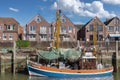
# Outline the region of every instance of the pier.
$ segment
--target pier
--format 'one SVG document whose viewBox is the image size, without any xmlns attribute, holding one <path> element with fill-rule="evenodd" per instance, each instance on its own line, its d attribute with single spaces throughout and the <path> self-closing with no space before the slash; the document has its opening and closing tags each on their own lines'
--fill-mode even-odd
<svg viewBox="0 0 120 80">
<path fill-rule="evenodd" d="M 21 51 L 22 49 L 16 52 L 15 61 L 14 63 L 12 60 L 12 53 L 0 53 L 0 69 L 1 73 L 6 73 L 4 72 L 8 71 L 12 72 L 12 65 L 15 64 L 15 72 L 17 72 L 22 71 L 26 69 L 26 60 L 28 59 L 32 59 L 36 61 L 37 61 L 37 56 L 35 50 L 33 50 L 36 48 L 37 48 L 38 49 L 44 49 L 42 48 L 41 48 L 40 44 L 34 45 L 35 48 L 34 47 L 34 49 L 30 49 L 32 48 L 24 48 L 23 47 L 24 51 Z M 99 56 L 99 62 L 100 62 L 102 58 L 102 63 L 110 63 L 112 66 L 112 56 L 115 52 L 116 54 L 116 49 L 118 49 L 118 53 L 117 60 L 116 59 L 115 57 L 114 60 L 117 61 L 118 70 L 120 69 L 120 46 L 119 47 L 120 42 L 118 40 L 118 45 L 117 47 L 119 48 L 116 48 L 116 44 L 115 41 L 110 41 L 109 44 L 109 46 L 105 45 L 104 46 L 105 42 L 97 42 L 98 46 L 98 52 L 101 53 L 96 55 Z M 83 41 L 78 42 L 81 44 L 79 45 L 84 45 L 87 50 L 90 49 L 91 43 L 93 42 L 86 42 L 86 43 Z M 63 46 L 62 47 L 68 48 L 72 48 L 73 43 L 75 48 L 76 45 L 77 47 L 77 42 L 75 43 L 76 42 L 72 43 L 72 45 L 69 44 L 65 45 L 61 44 L 63 43 L 59 44 Z M 47 47 L 43 45 L 42 47 Z M 65 47 L 68 45 L 69 45 L 69 47 Z"/>
</svg>

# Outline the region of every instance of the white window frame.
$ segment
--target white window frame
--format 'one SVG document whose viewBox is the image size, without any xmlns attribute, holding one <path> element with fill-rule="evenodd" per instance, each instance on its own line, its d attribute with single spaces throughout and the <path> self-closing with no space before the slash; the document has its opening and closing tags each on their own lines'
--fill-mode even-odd
<svg viewBox="0 0 120 80">
<path fill-rule="evenodd" d="M 36 33 L 36 26 L 30 26 L 29 28 L 29 32 L 32 33 Z"/>
<path fill-rule="evenodd" d="M 40 37 L 41 41 L 46 41 L 47 39 L 47 35 L 41 35 Z"/>
<path fill-rule="evenodd" d="M 72 29 L 73 30 L 72 26 L 69 26 L 68 29 L 69 33 L 72 33 Z"/>
<path fill-rule="evenodd" d="M 47 28 L 46 26 L 40 26 L 40 33 L 45 34 L 46 34 Z"/>
<path fill-rule="evenodd" d="M 36 38 L 35 35 L 30 35 L 29 38 L 30 41 L 35 41 Z"/>
<path fill-rule="evenodd" d="M 11 32 L 9 35 L 9 40 L 13 40 L 13 34 Z"/>
<path fill-rule="evenodd" d="M 14 25 L 6 25 L 6 30 L 14 30 Z"/>
<path fill-rule="evenodd" d="M 61 22 L 64 23 L 66 22 L 66 18 L 62 17 L 61 18 Z"/>
<path fill-rule="evenodd" d="M 70 38 L 66 36 L 64 36 L 63 39 L 63 41 L 70 41 Z"/>
<path fill-rule="evenodd" d="M 92 25 L 89 26 L 89 31 L 93 31 L 94 30 L 94 26 Z"/>
<path fill-rule="evenodd" d="M 41 22 L 41 18 L 39 17 L 37 17 L 35 21 L 38 23 L 40 23 Z"/>
<path fill-rule="evenodd" d="M 61 26 L 60 29 L 60 33 L 62 34 L 66 34 L 66 26 Z"/>
<path fill-rule="evenodd" d="M 114 31 L 114 27 L 113 26 L 109 26 L 108 29 L 110 31 Z"/>
<path fill-rule="evenodd" d="M 5 33 L 3 33 L 3 40 L 7 40 L 7 34 Z"/>
</svg>

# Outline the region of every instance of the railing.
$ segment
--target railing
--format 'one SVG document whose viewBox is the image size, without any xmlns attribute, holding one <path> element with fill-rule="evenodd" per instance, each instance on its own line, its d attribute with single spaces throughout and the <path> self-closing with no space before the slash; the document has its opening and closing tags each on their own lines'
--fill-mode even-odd
<svg viewBox="0 0 120 80">
<path fill-rule="evenodd" d="M 40 30 L 40 34 L 47 34 L 46 30 Z"/>
<path fill-rule="evenodd" d="M 47 41 L 47 39 L 45 38 L 41 38 L 41 41 Z"/>
<path fill-rule="evenodd" d="M 36 41 L 36 39 L 34 38 L 29 38 L 30 41 Z"/>
<path fill-rule="evenodd" d="M 36 34 L 36 32 L 34 31 L 30 31 L 29 34 Z"/>
<path fill-rule="evenodd" d="M 68 38 L 63 38 L 63 41 L 70 41 L 70 39 Z"/>
</svg>

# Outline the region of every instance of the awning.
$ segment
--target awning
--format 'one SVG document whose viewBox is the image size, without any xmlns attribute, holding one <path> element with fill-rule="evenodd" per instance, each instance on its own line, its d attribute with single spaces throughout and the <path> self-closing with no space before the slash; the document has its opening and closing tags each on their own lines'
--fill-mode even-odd
<svg viewBox="0 0 120 80">
<path fill-rule="evenodd" d="M 112 38 L 120 38 L 120 34 L 116 33 L 117 34 L 109 34 L 109 37 Z"/>
</svg>

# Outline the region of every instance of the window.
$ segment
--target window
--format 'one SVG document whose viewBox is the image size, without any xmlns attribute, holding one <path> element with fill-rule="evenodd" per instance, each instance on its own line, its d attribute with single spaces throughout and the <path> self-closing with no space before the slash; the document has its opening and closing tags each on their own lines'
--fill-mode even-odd
<svg viewBox="0 0 120 80">
<path fill-rule="evenodd" d="M 113 26 L 109 26 L 108 29 L 110 31 L 114 31 L 114 27 Z"/>
<path fill-rule="evenodd" d="M 40 33 L 45 34 L 46 32 L 46 26 L 41 26 L 40 29 Z"/>
<path fill-rule="evenodd" d="M 41 20 L 38 16 L 36 19 L 37 24 L 38 23 L 42 21 Z"/>
<path fill-rule="evenodd" d="M 93 35 L 88 36 L 91 38 L 88 40 L 93 41 Z"/>
<path fill-rule="evenodd" d="M 103 29 L 103 27 L 102 26 L 97 24 L 97 31 L 102 31 Z"/>
<path fill-rule="evenodd" d="M 35 35 L 30 35 L 30 38 L 35 38 Z"/>
<path fill-rule="evenodd" d="M 63 39 L 63 41 L 70 41 L 70 38 L 68 36 L 64 36 Z"/>
<path fill-rule="evenodd" d="M 6 33 L 3 33 L 3 40 L 6 40 L 7 38 L 7 37 Z"/>
<path fill-rule="evenodd" d="M 30 26 L 30 32 L 35 32 L 36 30 L 36 26 Z"/>
<path fill-rule="evenodd" d="M 62 24 L 63 23 L 67 21 L 66 20 L 63 16 L 61 19 Z"/>
<path fill-rule="evenodd" d="M 13 34 L 11 32 L 9 35 L 9 40 L 13 40 Z"/>
<path fill-rule="evenodd" d="M 90 25 L 89 28 L 90 31 L 93 31 L 93 25 Z"/>
<path fill-rule="evenodd" d="M 119 24 L 119 21 L 116 17 L 114 20 L 114 24 L 117 25 Z"/>
<path fill-rule="evenodd" d="M 41 36 L 41 41 L 46 41 L 47 37 L 47 35 L 43 34 Z"/>
<path fill-rule="evenodd" d="M 66 33 L 66 27 L 65 26 L 61 26 L 60 32 L 62 33 Z"/>
<path fill-rule="evenodd" d="M 72 32 L 72 27 L 70 25 L 68 30 L 70 31 L 68 32 Z"/>
<path fill-rule="evenodd" d="M 115 28 L 114 26 L 114 31 L 117 32 L 115 31 L 119 31 L 118 26 L 117 25 Z"/>
<path fill-rule="evenodd" d="M 14 25 L 6 25 L 6 30 L 14 30 Z"/>
<path fill-rule="evenodd" d="M 97 39 L 98 41 L 102 41 L 103 39 L 103 35 L 97 35 Z"/>
<path fill-rule="evenodd" d="M 31 41 L 35 41 L 35 38 L 36 36 L 32 34 L 32 35 L 29 36 L 29 40 Z"/>
</svg>

